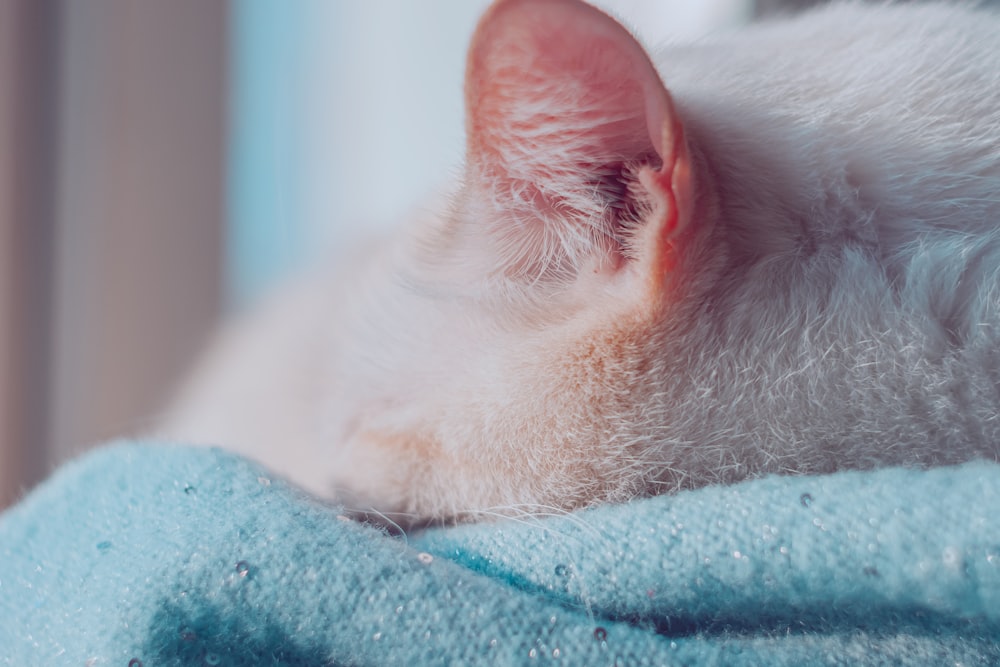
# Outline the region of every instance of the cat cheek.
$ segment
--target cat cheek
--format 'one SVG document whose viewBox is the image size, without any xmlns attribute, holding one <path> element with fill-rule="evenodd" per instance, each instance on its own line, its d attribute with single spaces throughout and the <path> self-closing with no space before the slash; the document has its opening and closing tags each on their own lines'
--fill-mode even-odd
<svg viewBox="0 0 1000 667">
<path fill-rule="evenodd" d="M 434 458 L 439 448 L 429 440 L 415 435 L 375 431 L 369 430 L 354 435 L 349 443 L 343 448 L 334 485 L 342 494 L 353 499 L 359 506 L 352 509 L 368 510 L 371 503 L 380 512 L 410 512 L 412 504 L 412 489 L 423 475 L 423 470 Z"/>
<path fill-rule="evenodd" d="M 352 510 L 367 511 L 373 508 L 381 512 L 404 512 L 408 504 L 408 490 L 412 482 L 407 473 L 407 466 L 399 466 L 400 461 L 409 459 L 413 456 L 404 438 L 373 437 L 369 434 L 355 436 L 341 452 L 333 484 L 340 496 L 353 504 Z"/>
</svg>

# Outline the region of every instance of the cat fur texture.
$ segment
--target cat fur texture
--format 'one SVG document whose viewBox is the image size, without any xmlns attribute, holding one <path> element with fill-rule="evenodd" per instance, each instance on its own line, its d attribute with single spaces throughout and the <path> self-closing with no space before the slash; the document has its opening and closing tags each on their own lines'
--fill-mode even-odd
<svg viewBox="0 0 1000 667">
<path fill-rule="evenodd" d="M 408 521 L 470 520 L 496 515 L 557 511 L 772 473 L 800 474 L 889 465 L 937 465 L 1000 455 L 1000 20 L 995 13 L 952 6 L 842 4 L 697 43 L 648 52 L 615 20 L 577 0 L 500 0 L 487 11 L 472 40 L 466 73 L 467 149 L 465 179 L 440 215 L 410 223 L 349 273 L 350 293 L 328 282 L 299 298 L 301 316 L 259 315 L 256 332 L 233 332 L 167 423 L 168 433 L 236 445 L 317 488 Z M 303 452 L 292 466 L 281 459 L 292 450 Z"/>
</svg>

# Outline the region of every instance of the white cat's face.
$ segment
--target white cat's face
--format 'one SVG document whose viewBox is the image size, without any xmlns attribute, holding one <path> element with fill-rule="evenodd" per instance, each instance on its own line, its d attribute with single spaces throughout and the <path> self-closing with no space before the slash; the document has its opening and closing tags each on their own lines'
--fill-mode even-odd
<svg viewBox="0 0 1000 667">
<path fill-rule="evenodd" d="M 712 224 L 712 194 L 696 183 L 698 169 L 669 95 L 644 51 L 619 24 L 585 4 L 563 0 L 531 3 L 515 0 L 496 4 L 480 24 L 470 52 L 466 86 L 469 134 L 466 179 L 448 215 L 417 228 L 384 258 L 392 271 L 375 267 L 369 293 L 359 294 L 351 336 L 336 367 L 344 391 L 335 398 L 334 437 L 347 443 L 336 484 L 384 510 L 423 517 L 457 517 L 575 507 L 601 500 L 629 498 L 657 483 L 678 483 L 647 464 L 659 399 L 664 352 L 701 285 L 679 280 L 685 261 L 707 261 L 699 248 Z"/>
<path fill-rule="evenodd" d="M 771 472 L 815 473 L 888 464 L 931 465 L 1000 455 L 996 380 L 1000 366 L 1000 235 L 997 52 L 991 25 L 954 7 L 838 5 L 793 23 L 749 30 L 736 56 L 719 47 L 670 50 L 662 65 L 682 104 L 677 106 L 645 52 L 621 25 L 578 0 L 500 0 L 484 16 L 471 44 L 466 78 L 467 146 L 465 178 L 449 209 L 437 219 L 411 225 L 357 283 L 354 308 L 342 313 L 346 339 L 336 345 L 328 431 L 335 455 L 333 485 L 368 506 L 412 520 L 472 519 L 495 513 L 546 512 Z"/>
</svg>

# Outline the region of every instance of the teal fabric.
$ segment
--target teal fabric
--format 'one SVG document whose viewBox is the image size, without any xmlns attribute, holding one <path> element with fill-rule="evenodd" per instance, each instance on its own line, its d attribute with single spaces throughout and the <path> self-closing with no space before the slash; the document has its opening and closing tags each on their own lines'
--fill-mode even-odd
<svg viewBox="0 0 1000 667">
<path fill-rule="evenodd" d="M 729 487 L 710 488 L 567 515 L 432 530 L 403 539 L 355 522 L 237 456 L 216 450 L 124 443 L 91 454 L 65 467 L 0 519 L 0 665 L 373 665 L 514 664 L 619 665 L 1000 664 L 1000 466 L 983 462 L 926 471 L 896 469 L 800 478 L 768 478 Z"/>
</svg>

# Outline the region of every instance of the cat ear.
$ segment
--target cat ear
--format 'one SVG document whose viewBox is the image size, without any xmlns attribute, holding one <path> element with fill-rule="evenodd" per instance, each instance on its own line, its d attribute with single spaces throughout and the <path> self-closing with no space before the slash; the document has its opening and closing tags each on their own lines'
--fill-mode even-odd
<svg viewBox="0 0 1000 667">
<path fill-rule="evenodd" d="M 467 185 L 488 202 L 478 217 L 487 219 L 502 251 L 503 271 L 537 278 L 548 273 L 578 272 L 596 257 L 598 269 L 616 271 L 627 265 L 640 265 L 649 270 L 669 270 L 675 237 L 690 222 L 694 188 L 690 156 L 682 125 L 669 94 L 643 48 L 627 30 L 603 12 L 576 0 L 499 0 L 483 17 L 472 40 L 466 73 L 467 137 Z"/>
</svg>

